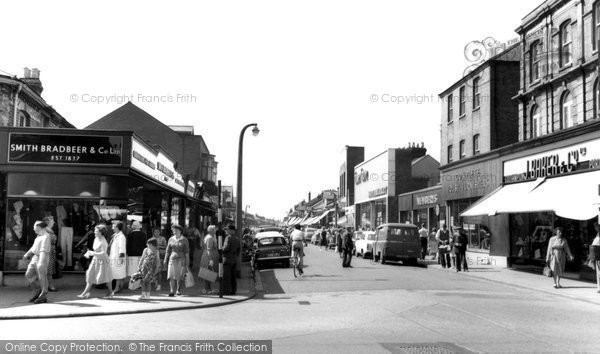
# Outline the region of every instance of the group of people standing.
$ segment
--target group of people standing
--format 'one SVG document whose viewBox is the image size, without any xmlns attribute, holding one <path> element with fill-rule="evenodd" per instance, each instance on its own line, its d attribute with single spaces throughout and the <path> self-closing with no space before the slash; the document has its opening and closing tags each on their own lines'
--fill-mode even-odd
<svg viewBox="0 0 600 354">
<path fill-rule="evenodd" d="M 460 228 L 456 228 L 451 232 L 444 223 L 441 228 L 437 230 L 435 238 L 438 244 L 438 250 L 437 255 L 438 263 L 442 265 L 442 268 L 454 268 L 457 272 L 464 271 L 469 271 L 468 266 L 468 262 L 466 258 L 466 252 L 469 241 L 467 236 Z M 420 235 L 422 234 L 422 230 L 426 230 L 424 223 L 419 231 Z M 424 253 L 422 253 L 423 257 L 424 259 Z"/>
<path fill-rule="evenodd" d="M 166 271 L 170 290 L 168 296 L 173 297 L 182 293 L 182 286 L 191 269 L 192 254 L 194 250 L 190 245 L 188 238 L 183 235 L 184 229 L 179 225 L 172 225 L 171 229 L 173 236 L 167 241 L 159 228 L 153 229 L 153 235 L 149 238 L 144 234 L 140 221 L 133 221 L 130 233 L 126 236 L 124 232 L 124 223 L 115 219 L 112 223 L 112 236 L 107 223 L 98 223 L 91 229 L 76 247 L 83 245 L 84 251 L 81 262 L 86 271 L 85 279 L 86 285 L 79 298 L 89 298 L 92 286 L 100 287 L 105 283 L 108 290 L 105 297 L 111 298 L 126 286 L 128 276 L 133 281 L 139 281 L 143 292 L 138 300 L 148 300 L 152 288 L 161 291 L 162 272 Z M 47 295 L 51 287 L 52 239 L 56 244 L 56 237 L 51 230 L 53 221 L 46 218 L 35 222 L 34 227 L 37 236 L 31 249 L 22 258 L 29 261 L 25 275 L 33 291 L 30 301 L 37 304 L 48 302 Z M 236 269 L 241 247 L 240 241 L 235 235 L 235 227 L 229 225 L 222 249 L 224 264 L 223 288 L 226 295 L 233 295 L 237 292 Z M 219 252 L 215 225 L 210 225 L 201 243 L 202 255 L 199 268 L 205 268 L 215 272 L 219 259 Z M 213 294 L 217 292 L 214 284 L 216 280 L 212 277 L 204 280 L 202 294 Z"/>
</svg>

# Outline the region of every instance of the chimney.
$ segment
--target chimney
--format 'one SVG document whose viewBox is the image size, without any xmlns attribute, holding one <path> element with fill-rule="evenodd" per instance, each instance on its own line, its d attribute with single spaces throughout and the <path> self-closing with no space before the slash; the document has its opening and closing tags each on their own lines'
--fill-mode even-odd
<svg viewBox="0 0 600 354">
<path fill-rule="evenodd" d="M 43 87 L 41 82 L 39 78 L 40 74 L 40 70 L 36 68 L 31 69 L 25 68 L 24 71 L 24 77 L 20 80 L 23 82 L 36 93 L 41 96 L 42 90 L 43 92 Z"/>
<path fill-rule="evenodd" d="M 311 197 L 311 192 L 309 192 L 308 195 L 308 200 L 310 203 Z"/>
</svg>

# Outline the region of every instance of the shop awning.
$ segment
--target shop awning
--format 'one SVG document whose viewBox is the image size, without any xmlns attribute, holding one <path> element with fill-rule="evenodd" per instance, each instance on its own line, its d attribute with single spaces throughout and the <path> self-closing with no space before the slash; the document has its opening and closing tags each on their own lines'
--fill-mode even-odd
<svg viewBox="0 0 600 354">
<path fill-rule="evenodd" d="M 338 226 L 343 227 L 347 227 L 349 226 L 348 221 L 346 216 L 341 216 L 343 217 L 338 218 L 337 223 Z"/>
<path fill-rule="evenodd" d="M 600 179 L 600 171 L 596 171 L 565 176 L 507 185 L 503 186 L 475 204 L 469 209 L 460 215 L 464 217 L 484 215 L 493 215 L 501 213 L 523 213 L 545 211 L 552 211 L 557 215 L 561 217 L 576 220 L 588 220 L 598 215 L 600 203 L 599 191 Z"/>
<path fill-rule="evenodd" d="M 333 209 L 330 209 L 326 211 L 316 218 L 313 222 L 313 223 L 318 222 L 328 215 L 329 213 L 333 211 Z"/>
</svg>

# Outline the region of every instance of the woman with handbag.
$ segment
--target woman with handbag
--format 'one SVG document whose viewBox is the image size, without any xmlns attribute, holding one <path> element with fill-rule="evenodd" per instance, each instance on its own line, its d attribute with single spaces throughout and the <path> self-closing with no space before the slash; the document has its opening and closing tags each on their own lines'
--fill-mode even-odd
<svg viewBox="0 0 600 354">
<path fill-rule="evenodd" d="M 85 255 L 88 258 L 93 257 L 91 262 L 86 272 L 86 286 L 83 292 L 76 296 L 80 298 L 89 298 L 91 290 L 92 284 L 102 284 L 106 283 L 108 290 L 107 297 L 112 299 L 112 276 L 108 252 L 108 243 L 106 239 L 108 232 L 106 225 L 100 224 L 95 227 L 94 232 L 95 237 L 93 245 L 93 250 L 88 250 Z"/>
<path fill-rule="evenodd" d="M 556 227 L 555 232 L 556 235 L 550 238 L 548 245 L 546 258 L 546 262 L 551 271 L 555 283 L 553 288 L 562 288 L 560 281 L 564 271 L 566 263 L 566 256 L 568 256 L 571 261 L 574 259 L 568 244 L 566 240 L 563 236 L 563 227 Z"/>
<path fill-rule="evenodd" d="M 215 269 L 218 265 L 219 256 L 218 251 L 218 244 L 216 236 L 216 225 L 209 225 L 207 229 L 207 233 L 203 241 L 203 251 L 200 262 L 199 278 L 203 279 L 204 283 L 204 287 L 201 294 L 214 294 L 218 291 L 216 289 L 212 289 L 212 285 L 216 280 L 205 279 L 209 277 L 214 278 Z"/>
<path fill-rule="evenodd" d="M 184 281 L 185 276 L 189 267 L 189 255 L 190 249 L 188 240 L 183 235 L 183 228 L 179 225 L 172 225 L 172 231 L 174 234 L 168 241 L 164 263 L 165 267 L 167 267 L 167 279 L 169 280 L 170 290 L 169 297 L 172 297 L 176 294 L 181 296 L 181 290 L 180 286 L 182 281 Z"/>
</svg>

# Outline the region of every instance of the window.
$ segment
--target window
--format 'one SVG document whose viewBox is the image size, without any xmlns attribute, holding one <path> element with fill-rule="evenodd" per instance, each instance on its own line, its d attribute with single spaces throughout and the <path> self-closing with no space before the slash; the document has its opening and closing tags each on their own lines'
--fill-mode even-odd
<svg viewBox="0 0 600 354">
<path fill-rule="evenodd" d="M 19 115 L 18 121 L 16 126 L 27 127 L 31 126 L 31 119 L 28 113 L 25 112 L 20 110 Z"/>
<path fill-rule="evenodd" d="M 593 115 L 592 119 L 598 118 L 599 114 L 600 102 L 600 81 L 596 79 L 593 90 L 593 101 L 594 99 L 593 106 Z"/>
<path fill-rule="evenodd" d="M 530 58 L 530 82 L 534 82 L 540 79 L 540 63 L 542 54 L 541 41 L 536 41 L 531 45 Z"/>
<path fill-rule="evenodd" d="M 480 153 L 479 138 L 479 134 L 477 134 L 473 136 L 473 155 L 477 155 Z"/>
<path fill-rule="evenodd" d="M 449 145 L 447 149 L 447 155 L 448 163 L 454 162 L 453 161 L 453 156 L 452 152 L 453 146 L 451 145 Z"/>
<path fill-rule="evenodd" d="M 592 44 L 593 49 L 596 50 L 598 49 L 598 41 L 600 41 L 600 1 L 598 1 L 594 6 L 594 19 L 592 39 L 593 43 Z"/>
<path fill-rule="evenodd" d="M 479 85 L 480 78 L 475 78 L 473 81 L 473 92 L 472 90 L 473 98 L 473 110 L 479 108 L 480 104 Z"/>
<path fill-rule="evenodd" d="M 576 124 L 573 113 L 573 104 L 572 97 L 569 91 L 566 91 L 563 95 L 561 101 L 561 129 L 570 128 Z"/>
<path fill-rule="evenodd" d="M 460 88 L 459 93 L 459 117 L 462 117 L 465 113 L 465 104 L 466 100 L 465 95 L 465 88 L 464 86 Z"/>
<path fill-rule="evenodd" d="M 453 118 L 453 95 L 451 94 L 447 96 L 447 104 L 448 122 L 452 122 Z"/>
<path fill-rule="evenodd" d="M 572 49 L 572 38 L 571 23 L 567 22 L 560 27 L 560 67 L 567 65 L 571 63 Z"/>
<path fill-rule="evenodd" d="M 541 114 L 539 109 L 537 105 L 534 105 L 531 111 L 531 138 L 535 138 L 542 135 L 541 132 Z"/>
<path fill-rule="evenodd" d="M 459 144 L 459 159 L 466 157 L 465 146 L 465 140 L 461 140 Z"/>
</svg>

